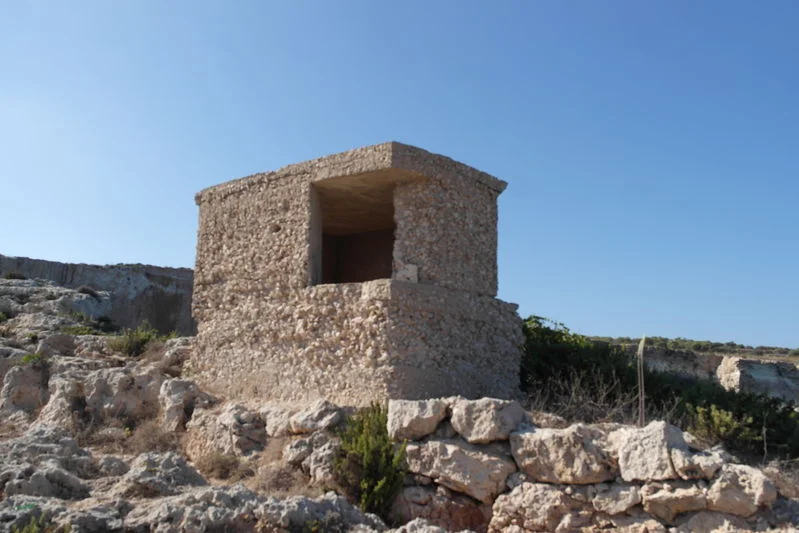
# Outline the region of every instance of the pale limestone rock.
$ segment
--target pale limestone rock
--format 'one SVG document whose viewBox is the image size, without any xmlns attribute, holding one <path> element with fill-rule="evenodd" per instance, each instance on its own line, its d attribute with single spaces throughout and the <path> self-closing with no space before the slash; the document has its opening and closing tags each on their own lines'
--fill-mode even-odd
<svg viewBox="0 0 799 533">
<path fill-rule="evenodd" d="M 674 533 L 747 533 L 753 531 L 753 528 L 744 520 L 739 517 L 727 514 L 707 511 L 703 511 L 697 513 L 686 520 L 677 527 L 671 530 Z"/>
<path fill-rule="evenodd" d="M 676 516 L 688 512 L 699 511 L 707 509 L 707 499 L 704 490 L 697 486 L 684 482 L 675 482 L 670 484 L 666 483 L 654 483 L 646 485 L 641 489 L 644 510 L 664 522 L 673 524 Z"/>
<path fill-rule="evenodd" d="M 745 517 L 752 516 L 760 508 L 770 508 L 777 498 L 777 492 L 772 482 L 759 470 L 750 466 L 735 464 L 725 464 L 707 491 L 708 509 Z"/>
<path fill-rule="evenodd" d="M 52 334 L 39 341 L 36 352 L 45 356 L 61 355 L 62 356 L 70 356 L 74 355 L 76 347 L 75 337 L 73 335 L 61 334 Z"/>
<path fill-rule="evenodd" d="M 111 495 L 118 497 L 142 497 L 149 498 L 160 496 L 172 495 L 182 491 L 189 487 L 207 485 L 205 479 L 179 455 L 173 452 L 166 453 L 146 453 L 139 456 L 132 463 L 129 470 L 114 486 L 111 491 Z"/>
<path fill-rule="evenodd" d="M 718 471 L 726 462 L 725 454 L 716 450 L 710 450 L 703 452 L 694 453 L 690 451 L 682 449 L 671 449 L 671 455 L 672 463 L 676 471 L 681 478 L 686 480 L 695 479 L 712 479 Z"/>
<path fill-rule="evenodd" d="M 119 476 L 123 475 L 129 471 L 129 467 L 127 463 L 118 457 L 110 456 L 104 456 L 98 460 L 97 466 L 101 474 L 107 476 Z"/>
<path fill-rule="evenodd" d="M 639 487 L 628 484 L 611 484 L 609 485 L 601 485 L 596 487 L 597 491 L 595 496 L 592 500 L 592 505 L 596 511 L 605 513 L 609 515 L 615 515 L 623 513 L 634 506 L 642 502 Z"/>
<path fill-rule="evenodd" d="M 296 413 L 296 409 L 279 405 L 266 405 L 261 407 L 258 411 L 266 426 L 267 435 L 271 437 L 281 437 L 291 434 L 290 423 L 292 416 Z"/>
<path fill-rule="evenodd" d="M 585 484 L 598 483 L 615 478 L 618 472 L 612 460 L 597 444 L 605 434 L 589 426 L 578 424 L 564 429 L 550 429 L 538 428 L 512 433 L 510 439 L 512 454 L 521 470 L 534 480 L 552 483 Z"/>
<path fill-rule="evenodd" d="M 159 402 L 161 409 L 161 425 L 167 431 L 176 431 L 185 429 L 185 425 L 193 411 L 198 408 L 206 409 L 212 406 L 216 401 L 212 396 L 201 391 L 194 381 L 174 378 L 176 379 L 168 379 L 162 383 L 159 393 Z"/>
<path fill-rule="evenodd" d="M 648 515 L 642 513 L 631 516 L 623 515 L 616 515 L 611 517 L 610 520 L 615 529 L 609 529 L 614 533 L 667 533 L 666 527 L 662 524 Z M 604 529 L 599 531 L 608 531 Z"/>
<path fill-rule="evenodd" d="M 241 405 L 229 404 L 221 408 L 220 412 L 201 409 L 196 412 L 186 426 L 186 434 L 185 447 L 187 455 L 194 460 L 204 455 L 214 452 L 239 455 L 246 455 L 263 449 L 267 438 L 264 424 L 257 412 L 250 411 Z"/>
<path fill-rule="evenodd" d="M 388 400 L 388 419 L 387 424 L 389 437 L 395 440 L 418 440 L 433 433 L 440 422 L 447 416 L 448 403 L 445 399 L 415 400 Z"/>
<path fill-rule="evenodd" d="M 515 430 L 524 419 L 525 413 L 519 402 L 488 398 L 483 398 L 476 400 L 457 399 L 452 406 L 451 422 L 454 429 L 469 442 L 475 444 L 488 443 L 497 440 L 507 440 L 511 432 Z"/>
<path fill-rule="evenodd" d="M 617 456 L 621 477 L 626 481 L 649 481 L 675 479 L 679 477 L 671 462 L 670 450 L 687 448 L 682 436 L 682 432 L 677 428 L 661 421 L 653 422 L 642 428 L 628 428 L 620 429 L 609 434 L 608 439 L 608 446 Z"/>
<path fill-rule="evenodd" d="M 72 427 L 72 419 L 73 413 L 81 402 L 85 400 L 85 391 L 82 381 L 65 376 L 56 375 L 50 378 L 48 387 L 49 395 L 49 399 L 46 405 L 42 409 L 37 419 L 38 423 L 51 426 L 68 427 Z"/>
<path fill-rule="evenodd" d="M 506 478 L 516 470 L 516 465 L 511 461 L 503 457 L 486 453 L 472 445 L 459 441 L 430 441 L 423 443 L 410 443 L 406 449 L 406 459 L 410 473 L 421 474 L 431 478 L 439 484 L 456 491 L 467 494 L 480 501 L 490 504 L 496 496 L 504 490 Z"/>
<path fill-rule="evenodd" d="M 8 467 L 0 471 L 0 486 L 7 496 L 22 494 L 38 496 L 53 497 L 61 499 L 80 499 L 88 497 L 90 489 L 86 484 L 75 475 L 61 467 L 57 461 L 50 460 L 37 467 L 30 464 L 19 464 Z"/>
<path fill-rule="evenodd" d="M 335 425 L 342 420 L 342 413 L 339 407 L 326 400 L 318 400 L 308 407 L 292 416 L 289 421 L 291 432 L 297 434 L 313 433 L 314 431 L 327 429 Z"/>
<path fill-rule="evenodd" d="M 430 523 L 447 531 L 471 530 L 477 532 L 486 531 L 491 517 L 491 506 L 454 492 L 440 486 L 407 486 L 400 491 L 393 504 L 390 514 L 390 520 L 395 523 L 405 523 L 415 519 L 424 519 Z"/>
<path fill-rule="evenodd" d="M 125 418 L 138 419 L 148 418 L 158 411 L 159 405 L 158 399 L 161 386 L 166 377 L 157 367 L 149 365 L 142 367 L 135 365 L 125 367 L 101 369 L 90 373 L 86 378 L 84 383 L 86 406 L 87 413 L 99 419 Z"/>
<path fill-rule="evenodd" d="M 293 441 L 287 444 L 284 448 L 282 457 L 285 462 L 293 466 L 298 466 L 312 453 L 313 449 L 309 439 L 298 439 L 300 440 Z"/>
<path fill-rule="evenodd" d="M 552 532 L 557 530 L 563 520 L 571 514 L 590 515 L 581 503 L 573 500 L 559 487 L 547 484 L 531 483 L 523 483 L 509 493 L 500 495 L 495 501 L 492 508 L 492 516 L 489 526 L 489 533 L 502 533 L 511 531 L 528 532 Z"/>
<path fill-rule="evenodd" d="M 22 411 L 26 413 L 31 413 L 46 404 L 48 399 L 47 378 L 46 369 L 31 365 L 16 366 L 7 372 L 3 381 L 3 386 L 0 392 L 0 416 L 8 416 L 16 411 Z"/>
</svg>

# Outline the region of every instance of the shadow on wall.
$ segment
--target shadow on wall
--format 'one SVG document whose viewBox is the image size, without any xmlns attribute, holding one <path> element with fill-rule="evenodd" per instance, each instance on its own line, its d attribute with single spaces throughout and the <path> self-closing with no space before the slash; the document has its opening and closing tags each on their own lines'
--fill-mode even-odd
<svg viewBox="0 0 799 533">
<path fill-rule="evenodd" d="M 169 268 L 146 265 L 95 265 L 64 263 L 20 257 L 11 257 L 0 254 L 0 277 L 9 273 L 17 273 L 29 278 L 37 278 L 49 280 L 66 287 L 75 288 L 86 286 L 111 293 L 112 310 L 109 316 L 115 323 L 123 327 L 134 328 L 146 320 L 161 333 L 176 331 L 179 335 L 195 335 L 196 325 L 191 315 L 191 305 L 193 282 L 193 270 L 186 268 Z"/>
</svg>

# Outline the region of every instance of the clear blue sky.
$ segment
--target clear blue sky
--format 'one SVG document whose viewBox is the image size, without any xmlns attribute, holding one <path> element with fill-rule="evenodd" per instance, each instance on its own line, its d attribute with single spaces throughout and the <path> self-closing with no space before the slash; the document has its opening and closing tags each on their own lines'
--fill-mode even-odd
<svg viewBox="0 0 799 533">
<path fill-rule="evenodd" d="M 193 266 L 197 216 L 193 193 L 222 181 L 367 144 L 397 140 L 450 156 L 509 181 L 500 203 L 500 297 L 520 304 L 521 314 L 546 314 L 585 334 L 673 336 L 799 347 L 799 2 L 710 1 L 403 1 L 170 2 L 137 0 L 121 2 L 4 2 L 0 7 L 0 253 L 87 263 L 139 262 L 171 266 Z"/>
</svg>

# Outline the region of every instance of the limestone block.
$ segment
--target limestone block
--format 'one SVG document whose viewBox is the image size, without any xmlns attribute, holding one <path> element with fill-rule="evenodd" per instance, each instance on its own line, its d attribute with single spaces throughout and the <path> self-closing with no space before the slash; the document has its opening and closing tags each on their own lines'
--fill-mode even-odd
<svg viewBox="0 0 799 533">
<path fill-rule="evenodd" d="M 524 410 L 518 402 L 489 398 L 482 398 L 477 400 L 458 399 L 453 403 L 451 420 L 453 428 L 470 443 L 476 444 L 487 443 L 497 440 L 506 440 L 524 419 L 525 415 Z"/>
<path fill-rule="evenodd" d="M 645 485 L 641 490 L 644 508 L 646 512 L 667 523 L 673 524 L 676 516 L 688 512 L 706 510 L 708 505 L 704 489 L 692 484 L 684 482 L 677 482 L 672 484 L 662 483 L 654 483 Z"/>
<path fill-rule="evenodd" d="M 770 508 L 777 498 L 777 491 L 773 484 L 760 470 L 746 465 L 732 464 L 725 464 L 716 478 L 708 489 L 708 509 L 745 517 L 753 515 L 760 508 Z"/>
<path fill-rule="evenodd" d="M 289 421 L 291 432 L 297 434 L 311 433 L 315 431 L 327 429 L 335 425 L 342 420 L 342 413 L 340 408 L 327 400 L 318 400 L 307 408 L 293 415 Z"/>
<path fill-rule="evenodd" d="M 532 428 L 511 434 L 510 440 L 513 457 L 521 470 L 533 480 L 551 483 L 586 484 L 598 483 L 615 478 L 618 471 L 610 456 L 598 446 L 598 442 L 605 434 L 589 426 L 579 424 L 563 429 Z"/>
<path fill-rule="evenodd" d="M 511 461 L 503 457 L 486 453 L 467 443 L 460 441 L 437 441 L 433 440 L 420 444 L 411 442 L 406 448 L 406 459 L 410 473 L 420 474 L 429 477 L 439 484 L 455 491 L 463 493 L 485 503 L 491 503 L 495 497 L 504 490 L 506 478 L 516 470 L 516 465 Z"/>
<path fill-rule="evenodd" d="M 447 416 L 448 403 L 445 399 L 415 400 L 389 400 L 388 405 L 388 417 L 387 424 L 389 437 L 395 440 L 417 440 L 433 433 L 438 425 Z"/>
<path fill-rule="evenodd" d="M 605 513 L 609 515 L 615 515 L 623 513 L 641 502 L 641 496 L 639 488 L 635 485 L 627 484 L 611 484 L 609 485 L 599 485 L 595 496 L 592 501 L 592 505 L 596 511 Z"/>
<path fill-rule="evenodd" d="M 493 504 L 491 520 L 489 526 L 489 533 L 502 533 L 511 531 L 526 532 L 556 532 L 563 521 L 572 514 L 582 518 L 590 517 L 592 513 L 581 503 L 574 500 L 560 487 L 547 484 L 531 483 L 523 483 L 508 493 L 499 496 Z"/>
<path fill-rule="evenodd" d="M 491 516 L 491 506 L 454 492 L 439 486 L 409 486 L 403 488 L 397 496 L 392 506 L 390 514 L 391 520 L 396 523 L 405 523 L 420 518 L 447 531 L 471 530 L 477 532 L 486 532 Z"/>
<path fill-rule="evenodd" d="M 621 477 L 626 481 L 646 481 L 676 479 L 679 477 L 672 464 L 670 452 L 673 449 L 686 449 L 687 447 L 679 429 L 664 422 L 653 422 L 642 428 L 626 428 L 613 431 L 608 437 L 608 445 L 612 453 L 617 455 Z"/>
</svg>

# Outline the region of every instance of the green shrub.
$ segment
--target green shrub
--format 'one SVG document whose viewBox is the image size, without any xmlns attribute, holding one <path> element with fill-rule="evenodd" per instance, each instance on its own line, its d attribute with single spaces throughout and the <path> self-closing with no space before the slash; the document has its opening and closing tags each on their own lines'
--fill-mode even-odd
<svg viewBox="0 0 799 533">
<path fill-rule="evenodd" d="M 36 343 L 39 341 L 39 337 L 37 333 L 33 332 L 26 334 L 26 336 L 27 340 L 31 343 Z"/>
<path fill-rule="evenodd" d="M 777 399 L 727 390 L 717 383 L 648 370 L 644 374 L 647 412 L 668 420 L 684 429 L 694 428 L 715 443 L 723 442 L 731 452 L 752 457 L 799 458 L 799 415 L 790 404 Z M 579 404 L 578 414 L 601 418 L 596 413 L 627 408 L 627 422 L 634 420 L 635 402 L 628 402 L 631 395 L 637 395 L 637 376 L 635 359 L 618 346 L 607 342 L 597 342 L 571 332 L 563 325 L 534 315 L 524 322 L 525 344 L 520 373 L 522 387 L 532 396 L 543 390 L 553 392 L 556 397 L 547 399 L 554 404 Z M 586 422 L 597 421 L 592 419 L 580 419 Z"/>
<path fill-rule="evenodd" d="M 6 313 L 2 312 L 0 312 L 0 323 L 7 321 L 9 318 L 9 317 Z"/>
<path fill-rule="evenodd" d="M 344 491 L 358 503 L 362 510 L 374 513 L 385 518 L 396 495 L 402 485 L 405 474 L 404 460 L 405 444 L 397 445 L 389 439 L 387 428 L 387 408 L 374 402 L 371 406 L 349 417 L 344 427 L 338 432 L 341 442 L 340 452 L 335 462 L 335 471 Z"/>
<path fill-rule="evenodd" d="M 71 529 L 71 526 L 60 527 L 53 523 L 51 519 L 43 513 L 38 516 L 39 517 L 32 516 L 28 524 L 21 528 L 15 527 L 11 527 L 11 533 L 70 533 Z"/>
<path fill-rule="evenodd" d="M 3 277 L 8 280 L 25 280 L 28 278 L 27 277 L 19 273 L 15 272 L 7 272 Z"/>
<path fill-rule="evenodd" d="M 23 366 L 30 366 L 38 370 L 41 370 L 49 367 L 49 357 L 41 353 L 33 353 L 31 354 L 27 354 L 21 359 L 19 364 Z"/>
<path fill-rule="evenodd" d="M 106 316 L 101 316 L 95 319 L 83 313 L 74 312 L 69 314 L 70 318 L 81 323 L 80 325 L 65 326 L 60 329 L 62 333 L 74 335 L 106 335 L 118 333 L 120 330 L 119 326 L 113 323 L 112 319 Z M 146 326 L 146 323 L 141 325 Z"/>
<path fill-rule="evenodd" d="M 110 340 L 108 343 L 109 348 L 114 351 L 119 352 L 131 357 L 136 357 L 144 353 L 150 343 L 155 342 L 163 342 L 176 336 L 174 332 L 167 335 L 160 335 L 158 331 L 151 327 L 147 321 L 144 321 L 137 329 L 125 329 L 120 336 Z"/>
</svg>

